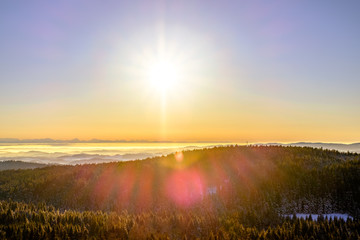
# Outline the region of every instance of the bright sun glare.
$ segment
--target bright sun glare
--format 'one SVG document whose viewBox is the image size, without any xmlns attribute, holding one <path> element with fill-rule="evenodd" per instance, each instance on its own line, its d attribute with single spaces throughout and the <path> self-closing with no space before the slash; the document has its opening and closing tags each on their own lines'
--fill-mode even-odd
<svg viewBox="0 0 360 240">
<path fill-rule="evenodd" d="M 156 89 L 162 91 L 160 92 L 164 92 L 168 90 L 175 85 L 178 79 L 179 75 L 178 70 L 174 64 L 170 62 L 166 61 L 159 61 L 151 66 L 148 71 L 148 75 L 149 81 L 153 84 Z"/>
</svg>

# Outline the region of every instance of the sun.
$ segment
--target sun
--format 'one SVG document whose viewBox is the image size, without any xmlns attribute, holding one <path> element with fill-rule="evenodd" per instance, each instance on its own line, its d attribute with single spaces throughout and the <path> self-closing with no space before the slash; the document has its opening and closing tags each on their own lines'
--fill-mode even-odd
<svg viewBox="0 0 360 240">
<path fill-rule="evenodd" d="M 177 82 L 179 78 L 179 73 L 178 69 L 175 64 L 169 61 L 163 60 L 162 61 L 158 61 L 150 66 L 148 70 L 148 78 L 151 84 L 158 90 L 162 92 L 164 92 L 168 90 L 173 87 Z"/>
</svg>

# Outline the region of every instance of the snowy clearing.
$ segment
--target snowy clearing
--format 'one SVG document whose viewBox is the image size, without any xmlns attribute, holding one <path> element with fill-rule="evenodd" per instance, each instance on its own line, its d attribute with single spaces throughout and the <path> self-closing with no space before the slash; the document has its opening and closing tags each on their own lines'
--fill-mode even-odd
<svg viewBox="0 0 360 240">
<path fill-rule="evenodd" d="M 295 213 L 296 217 L 299 218 L 305 219 L 310 217 L 310 214 L 313 220 L 317 220 L 319 218 L 317 217 L 323 216 L 325 218 L 327 217 L 329 219 L 334 219 L 335 217 L 339 219 L 347 220 L 349 217 L 349 219 L 353 219 L 354 218 L 347 214 L 336 213 L 322 214 L 313 214 L 299 213 Z M 291 214 L 285 214 L 282 216 L 287 217 L 291 217 L 291 219 L 293 215 Z"/>
</svg>

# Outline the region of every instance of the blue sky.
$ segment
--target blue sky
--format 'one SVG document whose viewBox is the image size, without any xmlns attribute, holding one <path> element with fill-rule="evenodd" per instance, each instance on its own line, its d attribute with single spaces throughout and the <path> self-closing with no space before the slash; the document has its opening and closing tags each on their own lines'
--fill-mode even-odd
<svg viewBox="0 0 360 240">
<path fill-rule="evenodd" d="M 88 121 L 94 111 L 107 118 L 119 119 L 113 126 L 131 123 L 148 111 L 157 111 L 147 106 L 148 98 L 139 101 L 147 91 L 137 72 L 142 68 L 139 58 L 149 52 L 156 52 L 160 37 L 165 41 L 168 48 L 188 64 L 188 83 L 191 87 L 182 89 L 188 94 L 188 102 L 186 106 L 169 98 L 168 105 L 178 109 L 185 117 L 175 124 L 170 115 L 167 136 L 157 134 L 160 128 L 156 123 L 156 117 L 150 117 L 153 121 L 130 125 L 126 128 L 159 129 L 148 133 L 145 138 L 153 139 L 186 140 L 243 140 L 247 139 L 260 140 L 324 140 L 355 141 L 359 133 L 360 103 L 359 91 L 360 87 L 360 28 L 359 1 L 193 1 L 103 1 L 1 1 L 0 7 L 0 108 L 2 113 L 0 137 L 52 137 L 67 138 L 78 137 L 89 138 L 93 137 L 116 138 L 138 138 L 140 134 L 131 134 L 120 128 L 113 136 L 110 129 L 100 130 L 93 135 L 85 133 L 106 123 L 105 120 Z M 242 128 L 254 118 L 258 119 L 256 124 L 249 124 L 249 128 L 254 129 L 254 135 Z M 216 134 L 202 137 L 203 133 L 215 129 L 222 132 L 221 136 Z M 206 118 L 208 122 L 199 133 L 193 133 Z M 73 130 L 82 126 L 81 121 L 87 122 L 86 127 L 77 133 Z M 255 130 L 260 128 L 266 132 L 263 137 Z M 60 132 L 50 130 L 60 126 L 65 126 Z M 184 135 L 173 129 L 180 125 Z M 279 121 L 285 121 L 286 135 Z M 291 130 L 301 128 L 306 135 Z M 204 119 L 196 115 L 204 110 Z M 189 116 L 199 119 L 190 123 Z M 119 110 L 124 115 L 111 115 Z M 150 96 L 156 106 L 156 97 Z M 226 129 L 219 122 L 230 126 Z M 48 124 L 47 128 L 42 128 L 41 124 Z M 122 120 L 125 114 L 129 120 Z M 103 106 L 108 106 L 106 112 Z M 239 114 L 234 113 L 239 108 Z"/>
</svg>

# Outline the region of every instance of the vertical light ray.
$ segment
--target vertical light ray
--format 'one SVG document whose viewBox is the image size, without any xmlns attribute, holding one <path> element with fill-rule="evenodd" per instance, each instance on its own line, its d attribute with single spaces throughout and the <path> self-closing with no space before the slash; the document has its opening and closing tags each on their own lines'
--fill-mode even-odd
<svg viewBox="0 0 360 240">
<path fill-rule="evenodd" d="M 164 141 L 166 138 L 166 122 L 167 124 L 166 117 L 166 90 L 164 89 L 161 93 L 161 136 Z"/>
<path fill-rule="evenodd" d="M 158 59 L 162 59 L 164 54 L 165 48 L 165 30 L 164 11 L 164 7 L 165 7 L 163 2 L 161 2 L 159 7 L 161 12 L 161 14 L 159 14 L 160 18 L 158 24 L 158 45 L 157 54 Z M 161 138 L 166 141 L 166 91 L 164 88 L 161 92 Z"/>
</svg>

